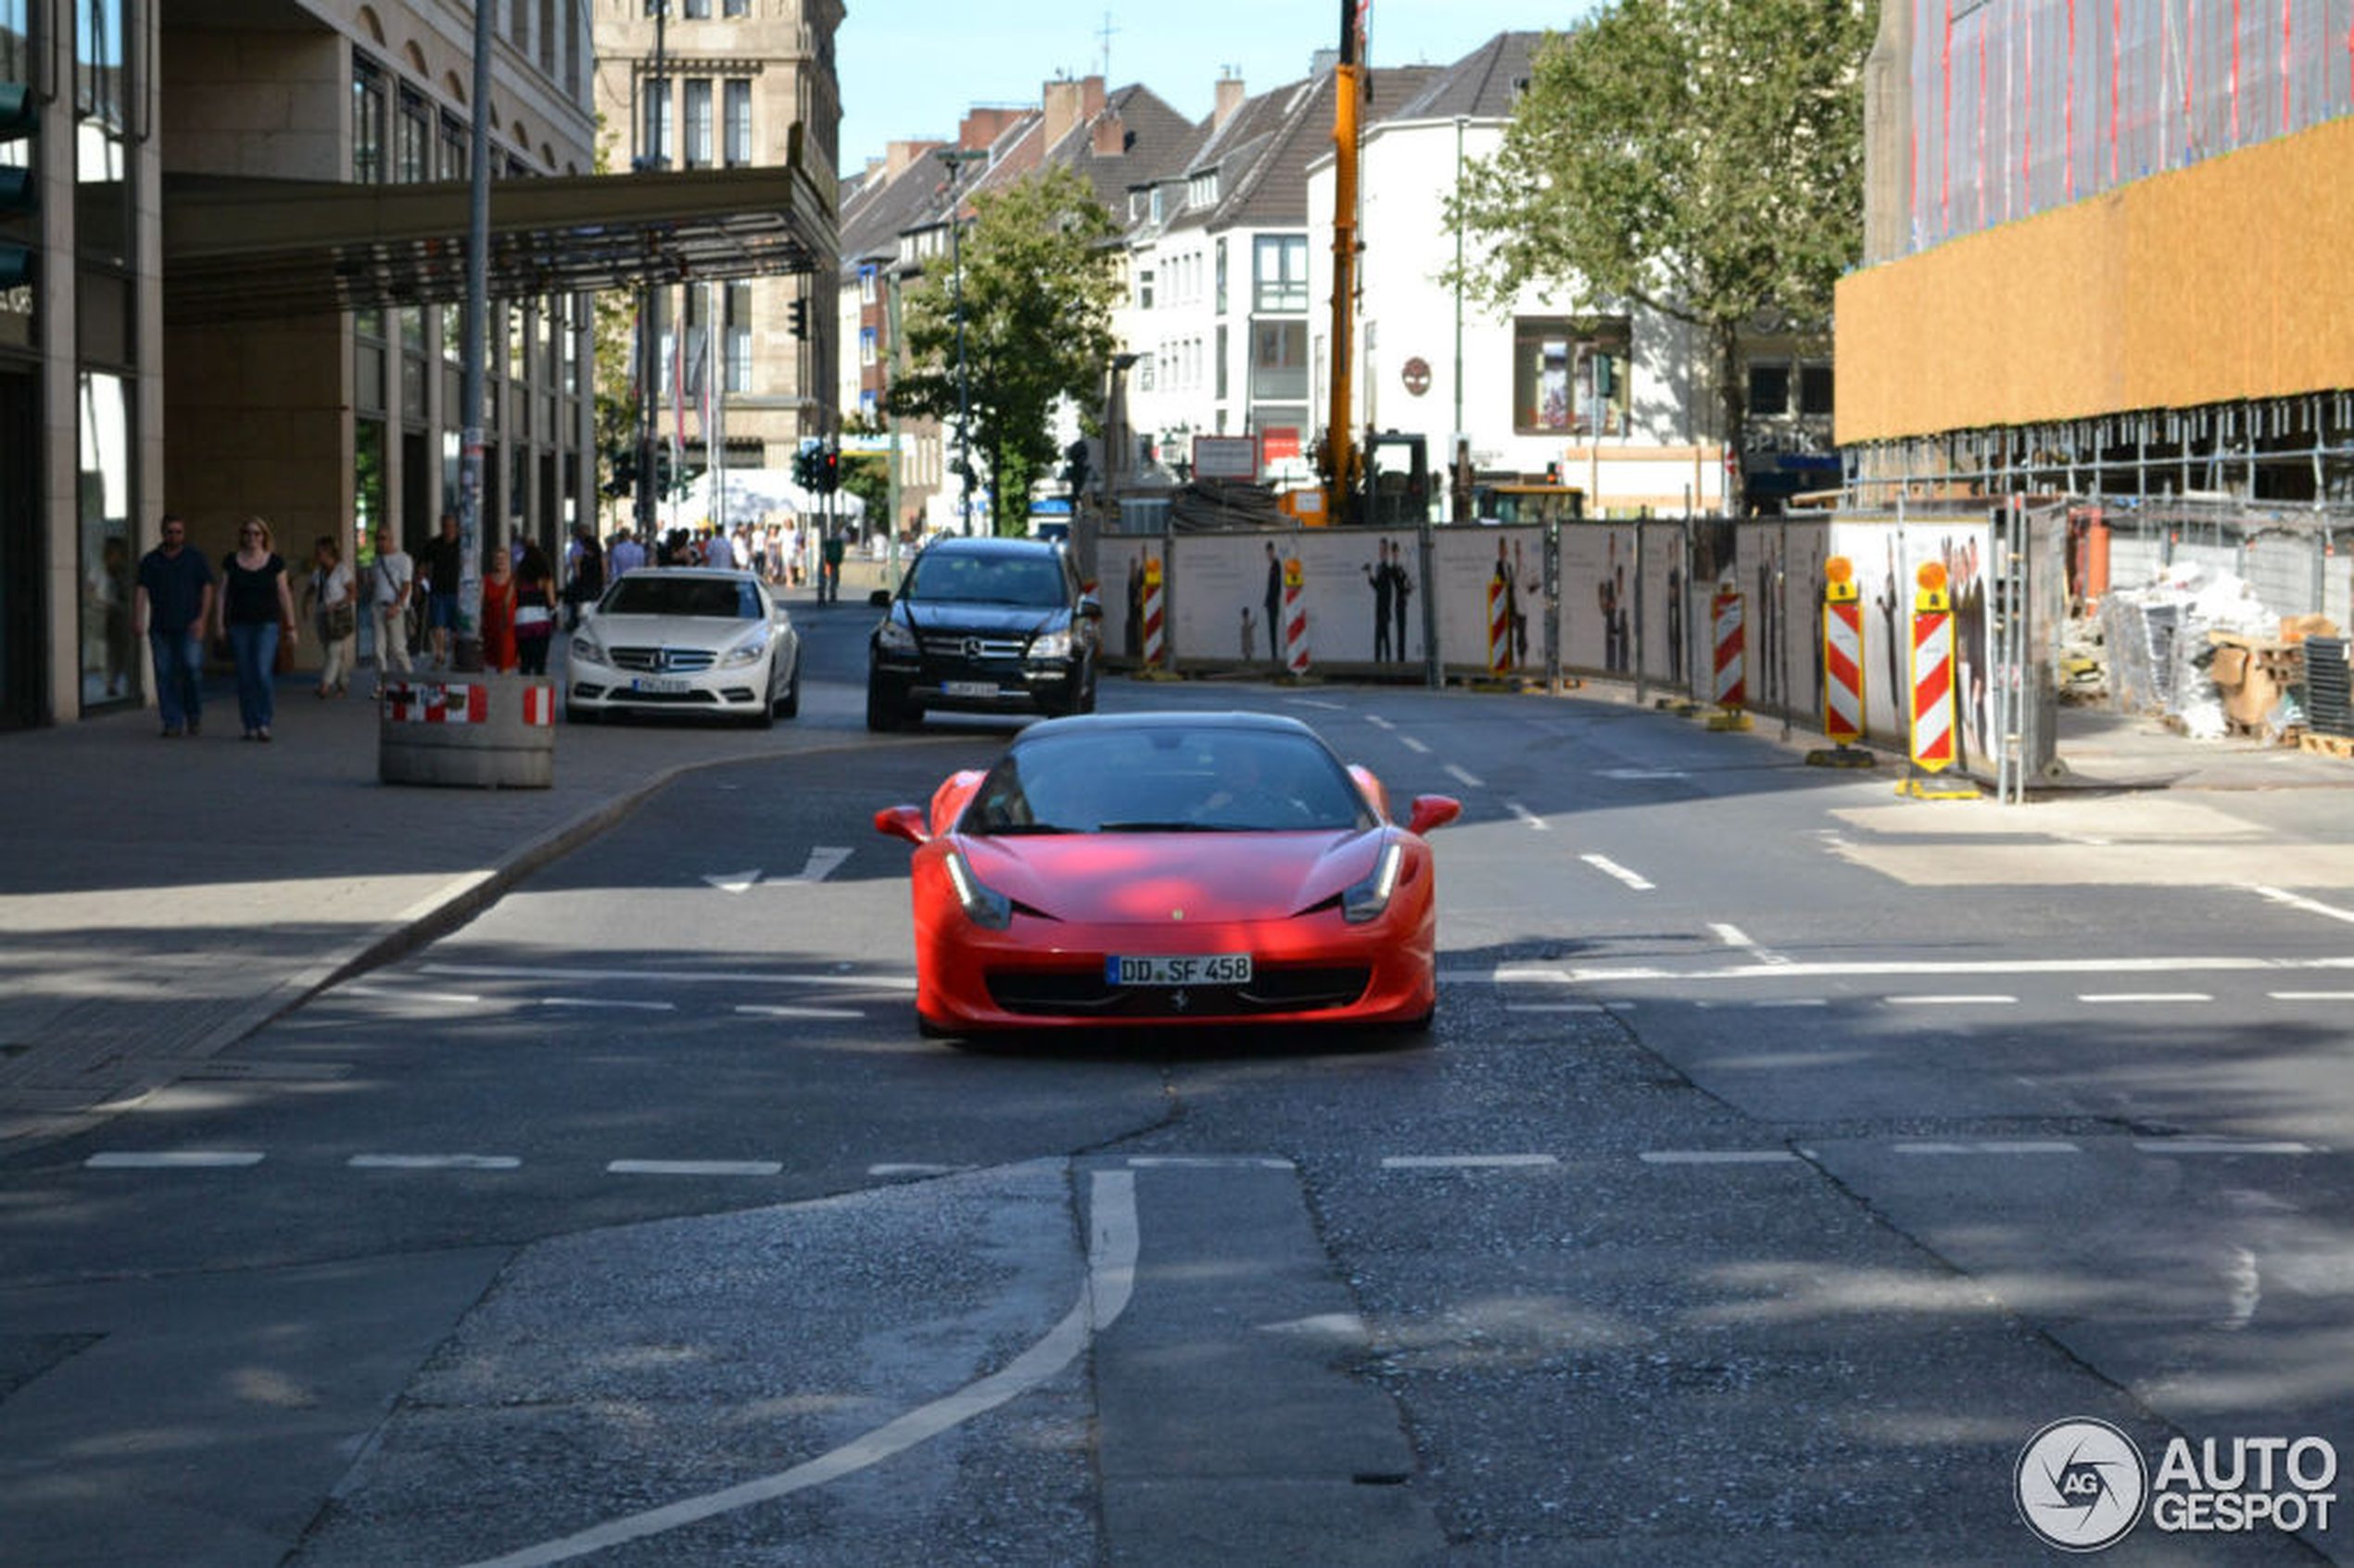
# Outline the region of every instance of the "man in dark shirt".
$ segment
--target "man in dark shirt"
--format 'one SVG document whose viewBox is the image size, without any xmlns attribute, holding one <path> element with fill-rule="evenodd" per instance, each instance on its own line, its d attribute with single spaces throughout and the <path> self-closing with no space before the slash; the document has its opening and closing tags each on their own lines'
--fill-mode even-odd
<svg viewBox="0 0 2354 1568">
<path fill-rule="evenodd" d="M 1374 596 L 1374 659 L 1379 662 L 1391 659 L 1390 642 L 1393 588 L 1389 541 L 1385 538 L 1377 542 L 1378 564 L 1367 564 L 1364 569 Z"/>
<path fill-rule="evenodd" d="M 446 512 L 440 517 L 440 532 L 422 551 L 422 563 L 427 585 L 428 621 L 435 662 L 447 668 L 450 658 L 450 641 L 457 625 L 462 561 L 458 518 Z"/>
<path fill-rule="evenodd" d="M 140 563 L 134 597 L 135 629 L 148 637 L 155 668 L 163 737 L 194 736 L 200 731 L 201 703 L 198 681 L 202 630 L 209 618 L 215 589 L 214 573 L 201 553 L 186 548 L 186 525 L 180 515 L 167 512 L 160 521 L 160 546 L 147 553 Z"/>
<path fill-rule="evenodd" d="M 1266 624 L 1270 640 L 1271 659 L 1281 661 L 1281 610 L 1283 599 L 1283 574 L 1275 544 L 1271 540 L 1265 546 L 1267 566 L 1263 601 L 1266 613 Z"/>
</svg>

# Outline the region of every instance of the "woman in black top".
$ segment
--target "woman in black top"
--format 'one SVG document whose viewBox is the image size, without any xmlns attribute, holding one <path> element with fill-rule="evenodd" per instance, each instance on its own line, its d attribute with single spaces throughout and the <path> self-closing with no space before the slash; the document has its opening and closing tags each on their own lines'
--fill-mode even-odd
<svg viewBox="0 0 2354 1568">
<path fill-rule="evenodd" d="M 235 667 L 240 708 L 246 740 L 268 741 L 274 713 L 274 661 L 282 634 L 290 648 L 298 642 L 285 561 L 273 551 L 270 526 L 257 515 L 239 525 L 239 547 L 223 563 L 224 588 L 219 599 L 215 629 L 230 642 Z"/>
</svg>

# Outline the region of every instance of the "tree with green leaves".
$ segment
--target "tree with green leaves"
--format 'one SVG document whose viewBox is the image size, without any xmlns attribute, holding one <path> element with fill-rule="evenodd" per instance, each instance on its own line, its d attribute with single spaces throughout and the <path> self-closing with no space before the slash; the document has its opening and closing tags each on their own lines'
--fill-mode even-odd
<svg viewBox="0 0 2354 1568">
<path fill-rule="evenodd" d="M 1530 283 L 1558 289 L 1585 310 L 1622 301 L 1692 324 L 1707 341 L 1727 438 L 1738 441 L 1747 412 L 1738 343 L 1744 330 L 1827 330 L 1836 279 L 1860 258 L 1863 229 L 1863 68 L 1876 32 L 1878 6 L 1866 0 L 1609 0 L 1592 18 L 1542 44 L 1497 155 L 1472 164 L 1449 215 L 1489 253 L 1466 268 L 1465 285 L 1499 305 Z"/>
<path fill-rule="evenodd" d="M 1092 405 L 1116 347 L 1110 319 L 1121 288 L 1115 221 L 1082 177 L 1057 167 L 976 197 L 961 247 L 964 355 L 971 413 L 970 446 L 999 503 L 994 511 L 997 531 L 1018 535 L 1027 529 L 1028 498 L 1034 482 L 1051 474 L 1059 453 L 1053 434 L 1054 411 L 1061 398 Z M 954 275 L 944 258 L 905 296 L 905 334 L 909 367 L 890 390 L 892 412 L 954 423 L 960 406 Z"/>
</svg>

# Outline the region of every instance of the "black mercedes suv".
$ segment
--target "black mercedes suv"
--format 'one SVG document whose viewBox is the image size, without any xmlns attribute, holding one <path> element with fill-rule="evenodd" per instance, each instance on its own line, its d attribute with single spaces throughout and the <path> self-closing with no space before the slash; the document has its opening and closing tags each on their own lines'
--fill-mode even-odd
<svg viewBox="0 0 2354 1568">
<path fill-rule="evenodd" d="M 926 710 L 1059 715 L 1094 711 L 1101 607 L 1082 588 L 1064 548 L 1046 540 L 949 537 L 931 543 L 915 557 L 896 595 L 878 590 L 869 601 L 886 613 L 870 637 L 867 725 L 886 731 L 915 723 Z"/>
</svg>

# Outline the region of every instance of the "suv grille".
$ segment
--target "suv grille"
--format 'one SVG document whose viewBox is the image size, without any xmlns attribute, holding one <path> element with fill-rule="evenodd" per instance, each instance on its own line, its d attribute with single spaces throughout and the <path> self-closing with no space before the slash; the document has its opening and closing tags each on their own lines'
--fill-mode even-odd
<svg viewBox="0 0 2354 1568">
<path fill-rule="evenodd" d="M 617 647 L 610 650 L 614 665 L 619 668 L 646 673 L 690 673 L 710 668 L 715 659 L 713 651 L 699 649 L 667 649 L 639 647 Z"/>
<path fill-rule="evenodd" d="M 954 659 L 976 658 L 981 660 L 1015 660 L 1022 657 L 1028 645 L 1024 639 L 947 633 L 930 633 L 920 639 L 921 651 L 929 656 Z M 973 646 L 968 653 L 968 643 Z"/>
</svg>

